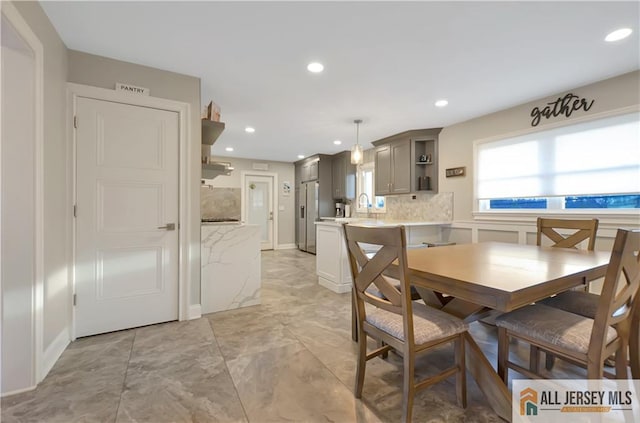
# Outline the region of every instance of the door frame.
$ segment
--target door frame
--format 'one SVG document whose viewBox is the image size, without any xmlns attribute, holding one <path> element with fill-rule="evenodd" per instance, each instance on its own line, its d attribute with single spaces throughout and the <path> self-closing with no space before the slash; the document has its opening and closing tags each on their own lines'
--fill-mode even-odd
<svg viewBox="0 0 640 423">
<path fill-rule="evenodd" d="M 190 263 L 198 257 L 191 245 L 199 244 L 199 240 L 191 235 L 193 223 L 189 217 L 192 213 L 191 195 L 189 187 L 198 181 L 190 179 L 191 167 L 189 161 L 192 152 L 190 128 L 191 111 L 188 103 L 161 98 L 131 94 L 102 88 L 72 83 L 67 83 L 68 147 L 68 173 L 70 198 L 68 202 L 70 216 L 74 215 L 73 210 L 76 200 L 77 185 L 76 162 L 77 158 L 76 143 L 76 132 L 74 128 L 74 118 L 77 108 L 77 99 L 81 97 L 105 101 L 110 101 L 135 106 L 148 107 L 170 111 L 178 112 L 179 128 L 179 198 L 178 220 L 179 238 L 178 275 L 178 317 L 180 321 L 197 317 L 190 314 L 190 295 L 192 283 L 192 273 Z M 75 274 L 76 258 L 76 222 L 73 218 L 71 239 L 72 251 L 71 258 L 73 270 L 70 294 L 70 302 L 71 306 L 70 315 L 72 340 L 76 339 L 76 315 L 73 300 L 76 284 Z"/>
<path fill-rule="evenodd" d="M 32 286 L 32 300 L 33 308 L 30 313 L 33 319 L 31 336 L 33 340 L 32 362 L 33 370 L 32 386 L 20 391 L 27 391 L 32 389 L 43 379 L 54 363 L 45 363 L 46 355 L 44 349 L 44 323 L 43 319 L 44 299 L 44 122 L 44 49 L 41 41 L 14 5 L 9 2 L 1 1 L 0 6 L 1 12 L 11 23 L 15 29 L 32 50 L 34 54 L 34 136 L 34 183 L 35 197 L 34 202 L 35 208 L 34 212 L 35 222 L 34 280 Z"/>
<path fill-rule="evenodd" d="M 273 178 L 273 190 L 272 194 L 273 214 L 273 250 L 278 250 L 278 238 L 279 203 L 278 201 L 279 195 L 278 178 L 278 174 L 273 172 L 258 171 L 252 170 L 245 170 L 241 172 L 241 216 L 242 220 L 246 220 L 246 212 L 247 214 L 245 198 L 246 190 L 245 188 L 247 177 L 254 176 L 264 176 Z"/>
</svg>

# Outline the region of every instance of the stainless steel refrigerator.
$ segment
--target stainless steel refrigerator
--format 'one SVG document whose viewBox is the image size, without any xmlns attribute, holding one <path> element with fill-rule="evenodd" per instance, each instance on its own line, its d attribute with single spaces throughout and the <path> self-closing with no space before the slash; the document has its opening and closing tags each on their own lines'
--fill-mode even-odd
<svg viewBox="0 0 640 423">
<path fill-rule="evenodd" d="M 303 182 L 300 187 L 299 196 L 298 225 L 298 247 L 300 250 L 315 254 L 316 252 L 316 233 L 315 222 L 319 220 L 319 182 L 315 181 Z"/>
</svg>

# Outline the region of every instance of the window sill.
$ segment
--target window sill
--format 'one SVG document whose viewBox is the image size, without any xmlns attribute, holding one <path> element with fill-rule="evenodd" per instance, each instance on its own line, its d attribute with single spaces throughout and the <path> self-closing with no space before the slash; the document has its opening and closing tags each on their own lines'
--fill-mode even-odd
<svg viewBox="0 0 640 423">
<path fill-rule="evenodd" d="M 386 210 L 376 209 L 372 208 L 366 209 L 368 208 L 358 208 L 357 210 L 356 208 L 356 213 L 365 214 L 381 214 L 386 213 Z"/>
<path fill-rule="evenodd" d="M 598 218 L 601 224 L 619 227 L 626 226 L 640 227 L 640 210 L 632 209 L 588 209 L 558 210 L 541 209 L 537 210 L 506 210 L 476 211 L 472 213 L 474 221 L 484 221 L 497 222 L 495 221 L 522 223 L 530 223 L 535 224 L 537 217 L 541 216 L 553 218 L 577 219 L 582 218 Z"/>
</svg>

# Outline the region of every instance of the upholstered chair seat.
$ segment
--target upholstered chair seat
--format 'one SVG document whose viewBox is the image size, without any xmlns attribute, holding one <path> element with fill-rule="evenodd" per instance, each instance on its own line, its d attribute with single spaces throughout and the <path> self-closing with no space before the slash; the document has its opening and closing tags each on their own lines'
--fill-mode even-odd
<svg viewBox="0 0 640 423">
<path fill-rule="evenodd" d="M 551 307 L 540 304 L 534 304 L 499 316 L 496 320 L 496 326 L 505 328 L 511 331 L 516 332 L 539 342 L 557 346 L 561 348 L 583 354 L 587 353 L 589 346 L 594 320 L 589 318 Z M 606 344 L 611 342 L 617 338 L 617 331 L 612 327 L 608 327 L 606 333 Z"/>
<path fill-rule="evenodd" d="M 414 315 L 413 319 L 414 335 L 415 344 L 419 345 L 458 334 L 462 333 L 468 330 L 468 325 L 460 319 L 443 311 L 415 302 L 413 304 L 413 311 Z M 386 311 L 378 308 L 367 314 L 366 321 L 377 328 L 394 337 L 401 341 L 405 341 L 402 315 Z"/>
</svg>

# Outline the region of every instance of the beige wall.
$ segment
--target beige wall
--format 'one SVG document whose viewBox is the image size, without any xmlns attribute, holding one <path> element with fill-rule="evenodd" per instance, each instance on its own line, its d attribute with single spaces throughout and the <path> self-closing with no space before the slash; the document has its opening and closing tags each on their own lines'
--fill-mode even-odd
<svg viewBox="0 0 640 423">
<path fill-rule="evenodd" d="M 596 100 L 588 112 L 581 111 L 574 113 L 569 119 L 562 116 L 550 119 L 544 119 L 535 129 L 540 130 L 551 123 L 565 122 L 591 115 L 595 115 L 639 104 L 640 80 L 640 70 L 582 87 L 564 91 L 555 95 L 444 128 L 439 137 L 439 192 L 454 192 L 454 220 L 472 220 L 473 202 L 473 141 L 508 135 L 532 129 L 530 113 L 533 107 L 544 105 L 548 102 L 554 101 L 560 96 L 570 92 L 585 98 Z M 466 166 L 467 175 L 463 177 L 445 178 L 445 168 Z"/>
<path fill-rule="evenodd" d="M 255 159 L 246 159 L 218 156 L 214 156 L 213 161 L 221 161 L 230 162 L 234 170 L 229 176 L 219 176 L 213 180 L 212 186 L 223 188 L 241 188 L 241 175 L 242 171 L 256 171 L 252 168 L 254 163 L 267 164 L 269 169 L 264 172 L 276 173 L 278 177 L 278 184 L 277 188 L 279 206 L 285 210 L 278 210 L 278 247 L 294 246 L 295 242 L 295 212 L 294 214 L 295 202 L 294 192 L 295 184 L 295 168 L 293 163 L 267 161 Z M 283 182 L 289 182 L 291 187 L 291 191 L 289 195 L 285 196 L 282 189 Z"/>
<path fill-rule="evenodd" d="M 12 3 L 43 45 L 43 77 L 44 81 L 43 88 L 44 113 L 43 120 L 44 144 L 44 211 L 44 253 L 43 257 L 44 277 L 43 344 L 44 353 L 55 347 L 52 342 L 58 337 L 67 338 L 70 313 L 69 292 L 70 222 L 68 203 L 69 197 L 67 180 L 66 117 L 66 98 L 67 50 L 39 4 L 35 2 L 14 2 Z M 9 183 L 20 183 L 20 181 L 10 181 Z M 32 353 L 25 350 L 24 355 Z"/>
<path fill-rule="evenodd" d="M 188 218 L 193 222 L 200 222 L 200 189 L 199 185 L 200 177 L 201 132 L 200 113 L 200 79 L 198 78 L 112 59 L 72 50 L 69 50 L 69 63 L 68 82 L 110 89 L 114 89 L 116 82 L 120 82 L 149 88 L 151 96 L 189 103 L 191 108 L 190 137 L 191 151 L 189 175 L 192 182 L 188 196 L 191 200 L 191 214 Z M 198 223 L 191 226 L 191 239 L 198 241 L 191 251 L 191 304 L 200 304 L 200 227 Z"/>
</svg>

